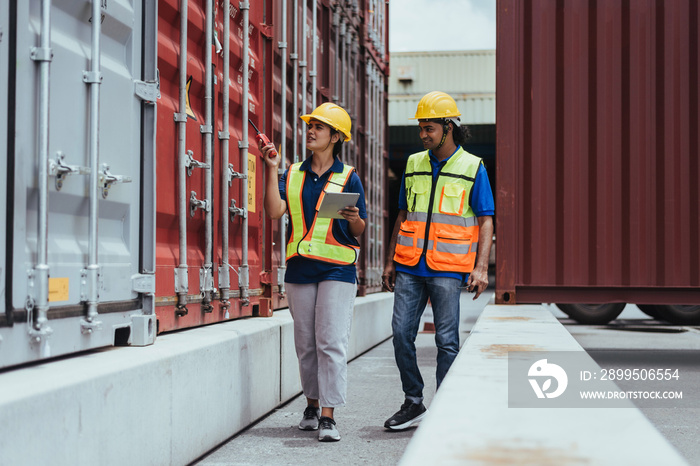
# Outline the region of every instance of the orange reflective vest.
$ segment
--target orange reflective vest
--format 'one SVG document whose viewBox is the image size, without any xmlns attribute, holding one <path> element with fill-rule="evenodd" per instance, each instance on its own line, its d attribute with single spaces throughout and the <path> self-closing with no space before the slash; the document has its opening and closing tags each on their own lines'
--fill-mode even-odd
<svg viewBox="0 0 700 466">
<path fill-rule="evenodd" d="M 291 221 L 291 231 L 287 246 L 286 256 L 287 260 L 295 256 L 300 256 L 311 259 L 343 265 L 351 265 L 355 263 L 359 254 L 359 247 L 340 243 L 333 235 L 333 218 L 319 218 L 317 214 L 326 192 L 342 192 L 355 167 L 345 165 L 342 173 L 332 172 L 319 198 L 315 208 L 316 212 L 311 227 L 307 230 L 303 212 L 302 193 L 304 182 L 307 172 L 299 170 L 301 162 L 292 165 L 288 172 L 286 183 L 286 195 Z"/>
<path fill-rule="evenodd" d="M 478 222 L 469 202 L 472 189 L 482 159 L 465 151 L 460 147 L 440 169 L 437 176 L 433 178 L 428 150 L 409 156 L 405 173 L 405 186 L 408 208 L 407 218 L 400 226 L 395 250 L 394 261 L 409 266 L 417 265 L 424 254 L 428 268 L 435 271 L 470 273 L 474 268 L 478 246 L 479 229 Z"/>
</svg>

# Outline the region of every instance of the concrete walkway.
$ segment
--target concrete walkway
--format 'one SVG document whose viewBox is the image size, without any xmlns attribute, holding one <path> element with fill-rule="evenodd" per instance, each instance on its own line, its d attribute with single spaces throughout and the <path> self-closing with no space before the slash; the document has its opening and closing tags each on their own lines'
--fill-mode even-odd
<svg viewBox="0 0 700 466">
<path fill-rule="evenodd" d="M 337 409 L 335 416 L 342 439 L 334 443 L 323 443 L 317 441 L 317 432 L 300 431 L 297 426 L 306 405 L 305 398 L 299 396 L 195 463 L 199 465 L 297 465 L 301 464 L 378 465 L 389 465 L 398 463 L 416 429 L 399 432 L 386 431 L 383 427 L 384 421 L 400 408 L 403 398 L 399 374 L 394 361 L 392 342 L 390 338 L 350 363 L 348 369 L 348 403 L 346 407 Z M 437 352 L 434 342 L 434 334 L 419 333 L 416 344 L 420 365 L 426 387 L 424 393 L 428 407 L 435 392 L 435 359 Z M 472 294 L 466 293 L 462 294 L 460 335 L 463 342 L 480 313 L 494 294 L 489 290 L 476 301 L 472 301 Z"/>
</svg>

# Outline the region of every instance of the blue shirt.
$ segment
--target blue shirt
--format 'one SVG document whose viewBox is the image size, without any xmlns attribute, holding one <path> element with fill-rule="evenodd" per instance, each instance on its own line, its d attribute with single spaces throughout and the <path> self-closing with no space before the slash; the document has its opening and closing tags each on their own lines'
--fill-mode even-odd
<svg viewBox="0 0 700 466">
<path fill-rule="evenodd" d="M 352 283 L 356 283 L 356 265 L 341 265 L 295 256 L 287 261 L 286 268 L 285 281 L 289 283 L 301 284 L 316 283 L 327 280 L 332 280 Z M 320 176 L 312 171 L 311 166 L 313 155 L 301 163 L 299 170 L 307 172 L 304 181 L 302 192 L 302 203 L 305 223 L 307 229 L 311 228 L 316 212 L 316 206 L 321 193 L 330 176 L 331 172 L 342 173 L 344 165 L 337 157 L 330 169 Z M 359 209 L 359 216 L 362 220 L 367 218 L 364 190 L 359 176 L 354 170 L 342 191 L 347 192 L 359 193 L 360 196 L 356 205 Z M 332 230 L 335 237 L 340 243 L 360 246 L 356 238 L 350 233 L 348 220 L 342 219 L 334 219 L 332 223 Z M 279 191 L 282 199 L 286 201 L 286 182 L 289 168 L 279 181 Z M 291 229 L 287 230 L 287 243 L 291 234 Z"/>
<path fill-rule="evenodd" d="M 483 165 L 480 165 L 474 183 L 470 200 L 470 205 L 472 209 L 477 217 L 486 216 L 493 216 L 495 211 L 494 201 L 487 173 Z M 447 277 L 454 278 L 466 281 L 469 274 L 465 274 L 453 272 L 442 272 L 432 271 L 427 267 L 425 255 L 422 255 L 418 264 L 414 266 L 409 266 L 397 263 L 396 270 L 418 276 L 425 277 Z M 438 160 L 431 151 L 429 151 L 430 163 L 431 163 L 433 179 L 436 179 L 439 170 L 454 154 L 442 161 Z M 408 207 L 405 188 L 405 173 L 400 187 L 399 202 L 399 209 L 407 211 Z"/>
</svg>

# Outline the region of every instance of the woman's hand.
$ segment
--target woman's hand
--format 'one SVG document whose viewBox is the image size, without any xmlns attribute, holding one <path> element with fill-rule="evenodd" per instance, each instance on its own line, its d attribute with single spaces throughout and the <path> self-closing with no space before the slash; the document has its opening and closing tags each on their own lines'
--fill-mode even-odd
<svg viewBox="0 0 700 466">
<path fill-rule="evenodd" d="M 281 159 L 279 151 L 275 151 L 278 153 L 273 157 L 269 156 L 270 152 L 276 149 L 273 143 L 263 144 L 262 140 L 258 140 L 258 146 L 264 160 L 268 167 L 273 168 L 277 167 L 280 163 Z"/>
<path fill-rule="evenodd" d="M 343 217 L 344 219 L 348 221 L 350 233 L 356 237 L 360 236 L 364 232 L 365 226 L 365 222 L 359 216 L 359 208 L 355 206 L 348 206 L 338 211 Z"/>
<path fill-rule="evenodd" d="M 355 206 L 348 206 L 338 211 L 343 217 L 346 220 L 350 223 L 354 223 L 360 220 L 359 213 L 359 208 Z"/>
</svg>

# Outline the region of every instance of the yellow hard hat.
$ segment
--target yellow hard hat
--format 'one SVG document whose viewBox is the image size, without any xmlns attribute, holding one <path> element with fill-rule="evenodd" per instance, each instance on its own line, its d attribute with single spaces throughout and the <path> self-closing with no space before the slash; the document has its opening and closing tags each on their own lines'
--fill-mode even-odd
<svg viewBox="0 0 700 466">
<path fill-rule="evenodd" d="M 418 104 L 415 117 L 409 119 L 428 119 L 451 118 L 459 117 L 461 114 L 454 99 L 446 93 L 438 91 L 432 91 L 421 98 Z"/>
<path fill-rule="evenodd" d="M 328 125 L 340 132 L 345 136 L 345 141 L 349 141 L 351 138 L 351 119 L 348 113 L 341 107 L 336 104 L 330 102 L 326 102 L 317 107 L 311 114 L 302 115 L 300 118 L 308 124 L 311 119 L 315 119 Z"/>
</svg>

